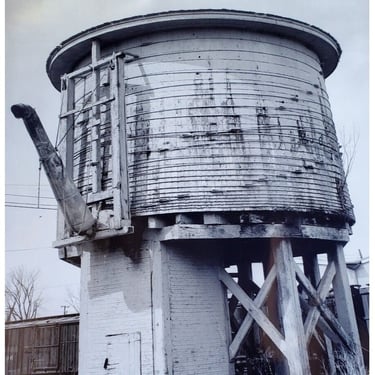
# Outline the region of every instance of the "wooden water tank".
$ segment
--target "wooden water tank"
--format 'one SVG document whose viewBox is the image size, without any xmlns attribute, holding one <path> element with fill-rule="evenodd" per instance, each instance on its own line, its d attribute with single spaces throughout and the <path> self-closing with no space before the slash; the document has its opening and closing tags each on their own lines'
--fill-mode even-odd
<svg viewBox="0 0 375 375">
<path fill-rule="evenodd" d="M 218 10 L 197 10 L 161 13 L 119 20 L 87 30 L 67 40 L 52 52 L 47 63 L 47 71 L 55 88 L 60 88 L 60 76 L 90 64 L 92 39 L 100 42 L 102 57 L 123 51 L 139 56 L 124 63 L 125 97 L 126 125 L 130 206 L 132 215 L 137 216 L 190 212 L 259 212 L 265 214 L 290 214 L 353 223 L 354 219 L 324 80 L 336 67 L 341 51 L 337 42 L 328 34 L 310 25 L 282 17 L 238 11 Z M 77 183 L 89 190 L 90 176 L 75 174 Z M 79 138 L 77 151 L 86 164 L 90 155 L 85 156 Z M 112 155 L 109 147 L 105 157 L 110 159 Z"/>
</svg>

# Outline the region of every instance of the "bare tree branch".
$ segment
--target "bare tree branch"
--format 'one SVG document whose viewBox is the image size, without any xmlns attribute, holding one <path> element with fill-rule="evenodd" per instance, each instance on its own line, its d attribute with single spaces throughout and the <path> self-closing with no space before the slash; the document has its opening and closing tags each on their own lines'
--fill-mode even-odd
<svg viewBox="0 0 375 375">
<path fill-rule="evenodd" d="M 353 127 L 351 134 L 348 135 L 344 128 L 340 134 L 341 149 L 344 171 L 344 182 L 346 183 L 354 162 L 358 145 L 359 139 L 359 135 L 357 131 Z"/>
<path fill-rule="evenodd" d="M 6 280 L 5 295 L 6 321 L 15 320 L 20 320 L 29 319 L 37 317 L 38 311 L 41 305 L 42 297 L 37 288 L 37 283 L 39 272 L 37 271 L 29 271 L 22 267 L 18 267 L 10 272 Z"/>
<path fill-rule="evenodd" d="M 79 290 L 77 291 L 73 291 L 72 289 L 68 288 L 67 290 L 67 294 L 68 296 L 66 300 L 66 303 L 77 313 L 81 312 L 80 311 L 80 301 Z"/>
</svg>

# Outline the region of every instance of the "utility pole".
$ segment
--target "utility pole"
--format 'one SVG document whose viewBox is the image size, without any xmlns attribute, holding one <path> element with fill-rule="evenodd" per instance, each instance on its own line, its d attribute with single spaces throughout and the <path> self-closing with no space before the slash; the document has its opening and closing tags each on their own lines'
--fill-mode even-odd
<svg viewBox="0 0 375 375">
<path fill-rule="evenodd" d="M 67 305 L 62 305 L 61 308 L 63 308 L 63 315 L 66 315 L 69 307 L 71 306 Z"/>
</svg>

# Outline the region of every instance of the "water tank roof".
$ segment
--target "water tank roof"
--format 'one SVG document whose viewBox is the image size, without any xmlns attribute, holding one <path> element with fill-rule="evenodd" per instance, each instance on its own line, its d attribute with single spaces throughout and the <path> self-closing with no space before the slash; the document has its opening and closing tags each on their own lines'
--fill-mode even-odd
<svg viewBox="0 0 375 375">
<path fill-rule="evenodd" d="M 316 53 L 320 60 L 324 77 L 329 76 L 337 66 L 341 53 L 341 49 L 338 43 L 332 36 L 318 28 L 297 20 L 268 14 L 223 9 L 217 10 L 207 9 L 209 10 L 185 10 L 157 13 L 127 18 L 105 23 L 81 32 L 64 41 L 52 51 L 47 61 L 47 73 L 53 85 L 60 90 L 60 78 L 63 74 L 71 72 L 79 61 L 91 54 L 91 44 L 93 40 L 98 40 L 103 44 L 112 44 L 134 36 L 161 31 L 189 28 L 215 27 L 244 29 L 256 32 L 268 33 L 295 40 L 305 45 Z"/>
</svg>

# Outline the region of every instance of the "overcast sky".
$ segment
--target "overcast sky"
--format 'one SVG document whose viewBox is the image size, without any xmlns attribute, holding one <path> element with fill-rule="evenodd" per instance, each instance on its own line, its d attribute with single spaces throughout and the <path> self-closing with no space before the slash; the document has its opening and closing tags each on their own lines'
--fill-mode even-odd
<svg viewBox="0 0 375 375">
<path fill-rule="evenodd" d="M 46 60 L 49 54 L 60 42 L 85 29 L 112 20 L 155 12 L 182 9 L 222 8 L 243 10 L 274 14 L 297 19 L 318 27 L 331 34 L 341 45 L 343 52 L 339 65 L 326 82 L 338 135 L 342 142 L 344 133 L 346 138 L 358 137 L 355 160 L 348 181 L 357 220 L 351 240 L 346 247 L 346 255 L 350 258 L 358 256 L 358 248 L 365 257 L 369 253 L 368 198 L 368 5 L 367 0 L 264 0 L 260 1 L 242 0 L 231 1 L 227 0 L 178 0 L 105 0 L 6 0 L 6 55 L 5 128 L 6 202 L 36 202 L 38 180 L 38 157 L 21 121 L 14 119 L 9 110 L 10 105 L 20 102 L 28 103 L 36 108 L 53 143 L 56 137 L 57 119 L 60 109 L 60 95 L 52 86 L 45 71 Z M 50 246 L 55 239 L 55 211 L 6 207 L 6 270 L 22 264 L 27 268 L 40 270 L 40 286 L 44 291 L 45 302 L 43 314 L 62 314 L 62 306 L 67 304 L 67 290 L 77 291 L 79 286 L 79 269 L 58 260 L 57 251 Z M 42 181 L 41 196 L 52 197 L 44 175 Z M 43 204 L 54 204 L 53 200 L 43 198 Z M 31 195 L 22 201 L 20 195 Z"/>
</svg>

